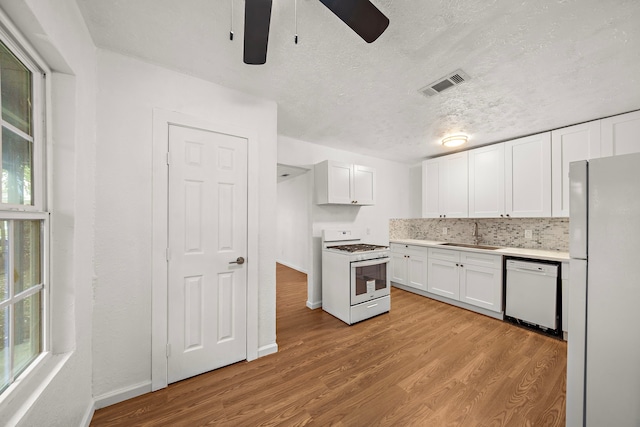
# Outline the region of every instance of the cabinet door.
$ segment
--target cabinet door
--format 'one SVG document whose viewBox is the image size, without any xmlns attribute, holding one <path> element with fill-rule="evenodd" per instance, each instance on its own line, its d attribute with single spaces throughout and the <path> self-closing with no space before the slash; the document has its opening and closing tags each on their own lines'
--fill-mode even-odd
<svg viewBox="0 0 640 427">
<path fill-rule="evenodd" d="M 441 216 L 440 209 L 439 193 L 440 185 L 440 171 L 441 167 L 440 163 L 440 159 L 423 160 L 422 167 L 422 218 L 437 218 Z"/>
<path fill-rule="evenodd" d="M 506 215 L 512 217 L 551 217 L 551 140 L 550 131 L 540 134 L 505 142 L 505 201 Z"/>
<path fill-rule="evenodd" d="M 476 306 L 497 312 L 502 312 L 502 279 L 501 270 L 479 266 L 469 265 L 462 263 L 460 283 L 460 301 Z"/>
<path fill-rule="evenodd" d="M 446 217 L 457 218 L 464 218 L 468 217 L 468 156 L 467 152 L 463 152 L 442 157 L 443 167 L 441 174 L 439 193 L 441 198 L 444 202 L 444 206 L 440 207 L 442 212 Z"/>
<path fill-rule="evenodd" d="M 403 285 L 407 285 L 407 269 L 408 259 L 405 251 L 401 250 L 397 250 L 392 247 L 391 254 L 391 276 L 390 281 Z"/>
<path fill-rule="evenodd" d="M 353 201 L 358 205 L 375 205 L 376 172 L 374 168 L 357 165 L 353 165 Z"/>
<path fill-rule="evenodd" d="M 629 113 L 607 118 L 601 120 L 601 156 L 603 157 L 640 152 L 640 111 L 636 111 Z"/>
<path fill-rule="evenodd" d="M 351 204 L 353 200 L 352 195 L 352 175 L 353 169 L 351 164 L 332 161 L 328 161 L 328 203 L 337 204 Z"/>
<path fill-rule="evenodd" d="M 504 162 L 504 144 L 495 144 L 490 146 L 468 151 L 469 173 L 469 217 L 473 218 L 494 217 L 499 217 L 505 214 Z"/>
<path fill-rule="evenodd" d="M 600 120 L 594 121 L 552 131 L 552 217 L 569 217 L 569 164 L 574 161 L 587 160 L 600 157 L 600 134 L 601 130 Z"/>
<path fill-rule="evenodd" d="M 458 263 L 436 259 L 429 258 L 428 263 L 428 275 L 427 288 L 429 292 L 456 300 L 459 300 L 459 272 L 460 268 Z"/>
<path fill-rule="evenodd" d="M 427 268 L 428 270 L 427 262 L 428 258 L 427 253 L 427 248 L 414 247 L 408 251 L 407 266 L 407 280 L 406 285 L 408 286 L 426 291 L 427 289 Z"/>
</svg>

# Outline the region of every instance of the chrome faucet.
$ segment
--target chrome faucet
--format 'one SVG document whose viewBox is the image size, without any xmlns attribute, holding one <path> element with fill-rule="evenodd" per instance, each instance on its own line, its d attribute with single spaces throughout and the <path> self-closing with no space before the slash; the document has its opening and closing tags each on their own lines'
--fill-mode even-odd
<svg viewBox="0 0 640 427">
<path fill-rule="evenodd" d="M 474 226 L 472 235 L 474 239 L 474 245 L 478 245 L 479 243 L 478 224 L 477 222 L 474 222 Z"/>
</svg>

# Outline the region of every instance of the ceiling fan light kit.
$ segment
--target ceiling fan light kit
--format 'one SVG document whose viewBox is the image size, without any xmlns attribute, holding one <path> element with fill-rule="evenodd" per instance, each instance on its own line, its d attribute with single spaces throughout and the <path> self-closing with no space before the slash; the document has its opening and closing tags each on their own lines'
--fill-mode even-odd
<svg viewBox="0 0 640 427">
<path fill-rule="evenodd" d="M 364 40 L 368 43 L 372 43 L 385 31 L 389 24 L 389 19 L 374 5 L 368 0 L 319 0 L 324 5 Z M 245 64 L 258 65 L 266 63 L 268 39 L 272 4 L 272 0 L 245 0 L 244 51 L 243 59 Z M 298 40 L 296 27 L 295 44 Z"/>
<path fill-rule="evenodd" d="M 463 145 L 467 142 L 468 138 L 466 135 L 454 135 L 452 136 L 446 137 L 441 140 L 441 145 L 445 146 L 446 147 L 457 147 Z"/>
</svg>

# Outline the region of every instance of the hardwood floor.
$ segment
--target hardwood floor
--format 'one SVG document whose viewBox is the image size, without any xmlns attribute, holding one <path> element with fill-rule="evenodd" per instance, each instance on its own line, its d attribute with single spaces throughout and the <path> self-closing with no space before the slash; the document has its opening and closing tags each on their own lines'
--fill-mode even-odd
<svg viewBox="0 0 640 427">
<path fill-rule="evenodd" d="M 225 425 L 232 426 L 304 425 L 375 426 L 563 426 L 565 418 L 566 362 L 566 343 L 513 325 L 393 288 L 391 312 L 354 325 L 348 326 L 325 312 L 306 308 L 306 275 L 278 264 L 277 269 L 277 338 L 279 352 L 251 362 L 242 362 L 171 385 L 167 388 L 96 411 L 91 426 Z"/>
</svg>

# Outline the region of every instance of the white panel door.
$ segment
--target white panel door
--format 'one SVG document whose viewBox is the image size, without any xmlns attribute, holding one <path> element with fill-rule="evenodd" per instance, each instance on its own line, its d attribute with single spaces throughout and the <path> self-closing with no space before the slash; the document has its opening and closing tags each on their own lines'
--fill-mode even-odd
<svg viewBox="0 0 640 427">
<path fill-rule="evenodd" d="M 428 263 L 428 279 L 427 283 L 429 292 L 456 300 L 459 300 L 459 263 L 429 258 Z"/>
<path fill-rule="evenodd" d="M 504 144 L 495 144 L 485 147 L 471 150 L 468 152 L 469 172 L 469 217 L 473 218 L 494 217 L 502 217 L 505 213 L 504 165 Z"/>
<path fill-rule="evenodd" d="M 444 202 L 444 213 L 447 218 L 464 218 L 468 217 L 468 157 L 467 152 L 463 152 L 442 157 L 445 176 L 443 180 L 441 170 L 440 189 L 440 197 Z"/>
<path fill-rule="evenodd" d="M 640 111 L 633 112 L 606 118 L 601 120 L 601 156 L 604 157 L 634 153 L 640 152 Z"/>
<path fill-rule="evenodd" d="M 600 120 L 589 122 L 552 131 L 552 217 L 569 217 L 569 163 L 576 161 L 587 160 L 600 157 Z"/>
<path fill-rule="evenodd" d="M 422 187 L 423 191 L 422 198 L 422 218 L 437 218 L 441 216 L 440 207 L 440 167 L 441 169 L 440 159 L 434 159 L 430 160 L 426 160 L 422 162 Z"/>
<path fill-rule="evenodd" d="M 406 252 L 402 250 L 392 249 L 391 254 L 391 276 L 390 281 L 403 285 L 407 284 L 407 266 L 408 260 Z"/>
<path fill-rule="evenodd" d="M 168 382 L 170 383 L 246 359 L 246 319 L 247 279 L 246 264 L 232 263 L 246 256 L 247 224 L 247 139 L 213 132 L 170 125 L 169 134 L 169 191 L 168 336 Z"/>
<path fill-rule="evenodd" d="M 353 169 L 351 164 L 332 161 L 328 161 L 328 199 L 329 203 L 338 204 L 350 204 L 354 201 L 353 197 L 352 178 Z"/>
<path fill-rule="evenodd" d="M 353 165 L 353 197 L 356 205 L 375 205 L 376 174 L 375 168 L 358 165 Z"/>
<path fill-rule="evenodd" d="M 499 270 L 485 267 L 469 265 L 463 265 L 460 281 L 460 300 L 467 303 L 490 310 L 498 312 L 502 312 L 502 276 Z"/>
<path fill-rule="evenodd" d="M 505 142 L 505 203 L 506 215 L 512 217 L 551 217 L 551 139 L 550 132 L 544 133 Z"/>
<path fill-rule="evenodd" d="M 415 249 L 409 249 L 408 253 L 407 276 L 407 286 L 427 291 L 427 275 L 428 249 L 424 247 L 412 247 Z"/>
</svg>

